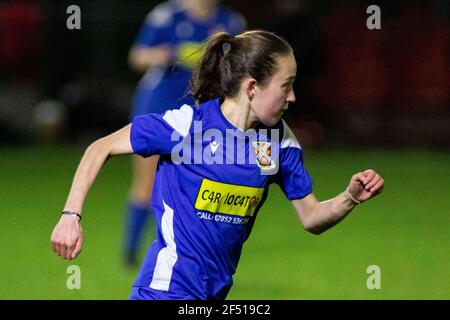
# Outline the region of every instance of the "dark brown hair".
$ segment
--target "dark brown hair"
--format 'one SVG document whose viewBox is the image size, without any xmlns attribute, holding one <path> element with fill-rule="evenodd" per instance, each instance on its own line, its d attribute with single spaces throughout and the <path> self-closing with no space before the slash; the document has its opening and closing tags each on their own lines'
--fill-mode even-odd
<svg viewBox="0 0 450 320">
<path fill-rule="evenodd" d="M 292 53 L 292 48 L 285 40 L 273 33 L 261 30 L 253 30 L 241 34 L 236 37 L 224 32 L 218 32 L 209 37 L 206 43 L 205 52 L 200 61 L 198 67 L 195 71 L 189 85 L 191 91 L 198 103 L 202 103 L 208 100 L 216 98 L 234 97 L 238 92 L 243 79 L 248 75 L 254 78 L 259 84 L 264 86 L 266 82 L 276 71 L 277 66 L 275 60 L 277 56 L 283 56 Z"/>
</svg>

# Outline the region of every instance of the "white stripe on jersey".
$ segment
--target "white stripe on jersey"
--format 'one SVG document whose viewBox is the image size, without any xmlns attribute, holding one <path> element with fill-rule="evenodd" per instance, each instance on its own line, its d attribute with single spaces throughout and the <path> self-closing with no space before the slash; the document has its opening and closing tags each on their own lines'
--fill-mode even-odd
<svg viewBox="0 0 450 320">
<path fill-rule="evenodd" d="M 174 12 L 174 4 L 173 4 L 165 2 L 160 4 L 159 4 L 148 14 L 146 18 L 146 22 L 150 27 L 154 27 L 155 28 L 168 26 L 172 21 Z"/>
<path fill-rule="evenodd" d="M 163 204 L 165 210 L 162 217 L 161 226 L 163 237 L 166 243 L 166 247 L 160 250 L 158 254 L 156 264 L 153 275 L 152 281 L 150 284 L 151 288 L 158 290 L 168 291 L 172 275 L 173 269 L 178 257 L 176 251 L 176 246 L 174 238 L 173 217 L 174 212 L 172 208 L 167 205 L 163 199 Z"/>
<path fill-rule="evenodd" d="M 297 139 L 292 131 L 284 120 L 282 120 L 284 130 L 283 138 L 281 144 L 281 148 L 286 148 L 290 147 L 302 149 Z"/>
<path fill-rule="evenodd" d="M 184 137 L 188 135 L 191 125 L 193 117 L 193 110 L 190 106 L 185 104 L 179 109 L 168 110 L 163 116 L 163 119 L 173 128 Z"/>
</svg>

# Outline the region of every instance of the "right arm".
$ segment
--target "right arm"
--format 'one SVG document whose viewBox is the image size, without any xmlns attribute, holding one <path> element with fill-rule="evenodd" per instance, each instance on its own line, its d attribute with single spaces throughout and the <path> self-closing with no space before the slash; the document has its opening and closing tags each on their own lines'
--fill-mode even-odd
<svg viewBox="0 0 450 320">
<path fill-rule="evenodd" d="M 130 67 L 135 71 L 145 73 L 149 67 L 156 66 L 167 66 L 173 59 L 174 54 L 171 45 L 159 45 L 157 46 L 148 47 L 140 46 L 134 46 L 130 51 L 128 58 L 128 62 Z"/>
<path fill-rule="evenodd" d="M 131 123 L 120 130 L 98 140 L 91 144 L 86 150 L 78 166 L 64 209 L 64 211 L 72 211 L 81 214 L 86 197 L 100 170 L 108 158 L 115 155 L 124 154 L 131 154 L 133 151 L 130 140 L 130 135 Z M 73 259 L 80 253 L 83 241 L 83 235 L 80 220 L 77 216 L 66 215 L 62 215 L 51 236 L 52 250 L 65 259 Z"/>
</svg>

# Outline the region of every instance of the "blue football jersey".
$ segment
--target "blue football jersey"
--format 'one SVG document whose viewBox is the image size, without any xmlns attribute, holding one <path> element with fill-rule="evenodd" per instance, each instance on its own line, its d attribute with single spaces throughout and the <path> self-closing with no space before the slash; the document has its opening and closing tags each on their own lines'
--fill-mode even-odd
<svg viewBox="0 0 450 320">
<path fill-rule="evenodd" d="M 145 157 L 157 154 L 161 155 L 155 178 L 151 203 L 157 226 L 157 237 L 150 248 L 134 285 L 147 287 L 166 292 L 168 297 L 175 299 L 224 299 L 230 289 L 243 245 L 250 233 L 259 209 L 266 199 L 269 185 L 273 183 L 278 183 L 288 199 L 300 199 L 312 193 L 312 181 L 303 164 L 302 150 L 293 133 L 283 120 L 271 128 L 260 125 L 245 132 L 233 126 L 223 115 L 220 107 L 221 101 L 217 98 L 196 106 L 183 105 L 180 109 L 169 110 L 163 114 L 149 114 L 135 117 L 132 123 L 130 139 L 134 152 Z"/>
<path fill-rule="evenodd" d="M 220 5 L 210 19 L 204 20 L 194 19 L 185 11 L 171 1 L 156 6 L 148 15 L 139 32 L 133 45 L 135 47 L 151 47 L 161 45 L 170 45 L 176 52 L 174 64 L 166 67 L 151 67 L 141 80 L 134 98 L 133 115 L 149 113 L 161 113 L 167 110 L 172 109 L 185 103 L 194 103 L 193 99 L 188 93 L 188 83 L 192 74 L 192 70 L 196 65 L 203 53 L 202 44 L 214 31 L 224 31 L 236 35 L 244 31 L 246 27 L 245 19 L 237 13 Z"/>
</svg>

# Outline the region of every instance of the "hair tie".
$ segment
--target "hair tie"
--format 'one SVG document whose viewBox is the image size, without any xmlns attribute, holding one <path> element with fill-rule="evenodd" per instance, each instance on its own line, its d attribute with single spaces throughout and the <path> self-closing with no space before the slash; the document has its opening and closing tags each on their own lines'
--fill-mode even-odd
<svg viewBox="0 0 450 320">
<path fill-rule="evenodd" d="M 224 56 L 226 56 L 230 50 L 231 48 L 231 44 L 227 42 L 225 42 L 224 44 L 223 42 L 222 48 Z"/>
</svg>

